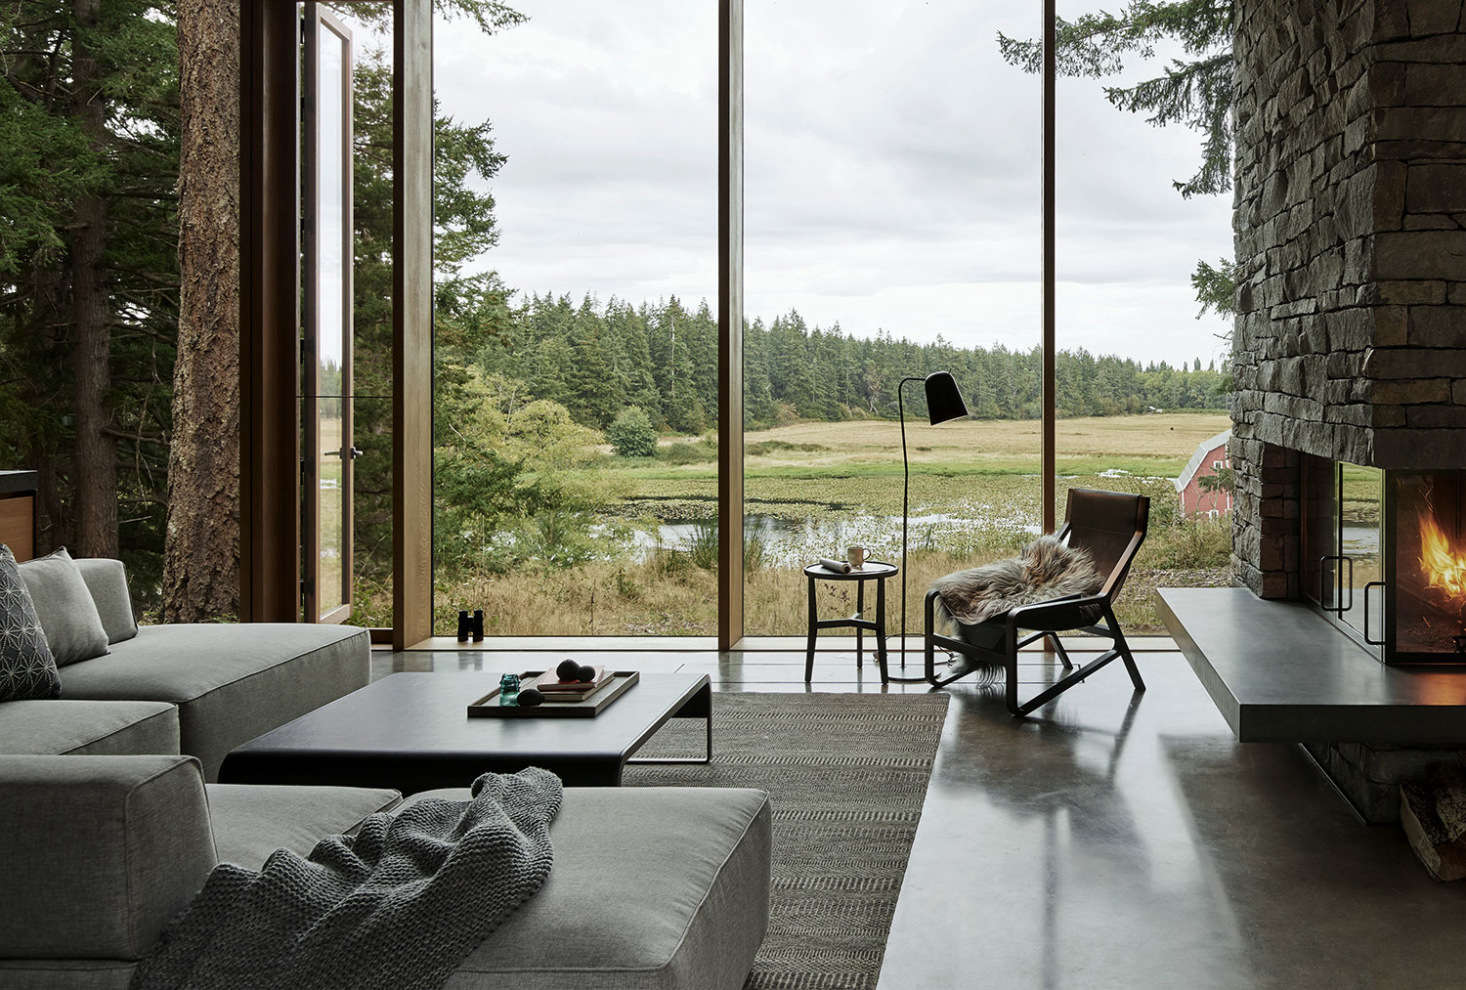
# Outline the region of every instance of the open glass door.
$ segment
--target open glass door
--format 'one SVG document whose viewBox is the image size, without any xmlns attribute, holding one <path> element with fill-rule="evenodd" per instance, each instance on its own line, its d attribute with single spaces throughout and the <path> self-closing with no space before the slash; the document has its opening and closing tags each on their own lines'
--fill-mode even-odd
<svg viewBox="0 0 1466 990">
<path fill-rule="evenodd" d="M 302 325 L 304 454 L 303 471 L 303 614 L 308 622 L 342 622 L 351 614 L 352 534 L 352 466 L 357 455 L 352 432 L 352 43 L 350 30 L 318 3 L 305 3 L 304 11 L 303 196 L 303 302 Z"/>
</svg>

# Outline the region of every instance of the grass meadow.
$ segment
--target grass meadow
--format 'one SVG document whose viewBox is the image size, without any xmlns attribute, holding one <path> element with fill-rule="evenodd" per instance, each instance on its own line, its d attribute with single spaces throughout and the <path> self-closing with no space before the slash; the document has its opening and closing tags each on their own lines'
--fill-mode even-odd
<svg viewBox="0 0 1466 990">
<path fill-rule="evenodd" d="M 709 439 L 667 438 L 655 458 L 622 459 L 605 450 L 571 474 L 601 493 L 600 521 L 638 528 L 646 535 L 636 544 L 607 545 L 598 558 L 568 567 L 525 567 L 508 574 L 469 574 L 438 582 L 435 618 L 438 632 L 451 632 L 458 608 L 483 608 L 492 635 L 712 635 L 717 629 L 716 447 Z M 846 543 L 861 542 L 879 559 L 899 560 L 902 467 L 899 424 L 887 421 L 794 424 L 745 434 L 746 632 L 751 635 L 803 635 L 807 618 L 802 565 L 822 555 L 843 556 Z M 908 629 L 919 630 L 922 595 L 932 579 L 951 571 L 1011 555 L 1037 532 L 1041 511 L 1038 421 L 965 421 L 936 427 L 908 424 L 911 476 Z M 1229 521 L 1179 519 L 1172 482 L 1200 442 L 1229 427 L 1225 414 L 1180 413 L 1060 420 L 1057 433 L 1058 513 L 1069 486 L 1144 492 L 1152 496 L 1151 531 L 1119 607 L 1121 619 L 1136 634 L 1163 632 L 1149 598 L 1153 586 L 1228 583 Z M 854 587 L 822 585 L 821 614 L 829 617 L 854 611 Z M 899 628 L 899 582 L 890 587 L 888 627 Z"/>
</svg>

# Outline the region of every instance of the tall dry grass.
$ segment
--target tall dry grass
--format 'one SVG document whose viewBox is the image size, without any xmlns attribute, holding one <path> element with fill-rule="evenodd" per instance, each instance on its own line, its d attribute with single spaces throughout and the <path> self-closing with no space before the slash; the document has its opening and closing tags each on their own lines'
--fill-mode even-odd
<svg viewBox="0 0 1466 990">
<path fill-rule="evenodd" d="M 686 552 L 664 552 L 643 563 L 592 562 L 565 569 L 528 570 L 503 576 L 472 576 L 439 586 L 435 619 L 438 630 L 452 630 L 458 608 L 484 608 L 489 635 L 715 635 L 718 619 L 716 568 Z M 1150 594 L 1155 586 L 1202 586 L 1228 583 L 1229 522 L 1203 519 L 1163 525 L 1152 531 L 1116 609 L 1121 621 L 1132 634 L 1165 633 Z M 747 635 L 805 635 L 807 583 L 799 567 L 754 567 L 746 575 L 744 604 Z M 907 629 L 921 630 L 924 591 L 938 576 L 1014 554 L 1024 538 L 1015 534 L 993 533 L 978 536 L 958 549 L 913 549 L 908 559 Z M 820 617 L 831 618 L 854 613 L 857 592 L 853 583 L 818 582 L 817 589 Z M 887 581 L 887 624 L 892 635 L 900 628 L 900 577 Z M 875 585 L 867 584 L 867 615 L 875 609 Z"/>
</svg>

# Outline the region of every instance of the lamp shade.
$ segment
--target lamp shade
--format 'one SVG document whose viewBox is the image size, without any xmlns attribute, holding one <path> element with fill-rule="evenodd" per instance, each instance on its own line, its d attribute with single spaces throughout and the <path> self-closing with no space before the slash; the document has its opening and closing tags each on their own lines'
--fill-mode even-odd
<svg viewBox="0 0 1466 990">
<path fill-rule="evenodd" d="M 954 378 L 949 372 L 940 371 L 932 373 L 925 378 L 924 385 L 930 424 L 936 425 L 953 420 L 968 417 L 968 411 Z"/>
</svg>

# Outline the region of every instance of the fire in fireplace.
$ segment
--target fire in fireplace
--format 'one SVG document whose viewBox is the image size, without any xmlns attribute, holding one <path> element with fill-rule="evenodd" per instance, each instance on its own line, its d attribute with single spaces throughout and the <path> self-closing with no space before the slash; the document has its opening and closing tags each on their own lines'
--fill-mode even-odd
<svg viewBox="0 0 1466 990">
<path fill-rule="evenodd" d="M 1385 586 L 1394 606 L 1386 611 L 1386 647 L 1392 645 L 1397 658 L 1431 659 L 1450 654 L 1466 661 L 1466 531 L 1463 527 L 1466 492 L 1466 471 L 1439 472 L 1389 472 L 1386 503 L 1394 530 L 1393 566 L 1387 569 Z M 1393 644 L 1389 642 L 1393 625 Z"/>
<path fill-rule="evenodd" d="M 1305 593 L 1335 624 L 1392 664 L 1466 663 L 1466 470 L 1384 471 L 1312 458 L 1304 467 L 1304 512 L 1302 535 Z"/>
</svg>

